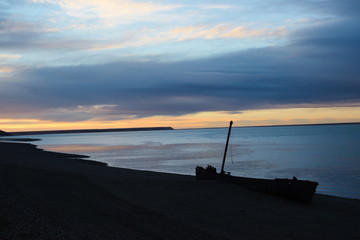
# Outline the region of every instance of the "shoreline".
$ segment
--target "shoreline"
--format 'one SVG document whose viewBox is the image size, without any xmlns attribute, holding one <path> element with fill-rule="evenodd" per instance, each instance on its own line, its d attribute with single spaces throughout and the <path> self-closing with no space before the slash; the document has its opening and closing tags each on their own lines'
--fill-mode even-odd
<svg viewBox="0 0 360 240">
<path fill-rule="evenodd" d="M 335 197 L 316 194 L 311 204 L 303 204 L 273 196 L 246 190 L 234 185 L 210 181 L 197 181 L 191 176 L 116 168 L 91 160 L 83 160 L 87 156 L 51 152 L 38 149 L 35 145 L 26 143 L 12 143 L 0 142 L 0 205 L 3 209 L 0 213 L 0 239 L 141 239 L 287 239 L 357 239 L 360 234 L 360 200 Z"/>
</svg>

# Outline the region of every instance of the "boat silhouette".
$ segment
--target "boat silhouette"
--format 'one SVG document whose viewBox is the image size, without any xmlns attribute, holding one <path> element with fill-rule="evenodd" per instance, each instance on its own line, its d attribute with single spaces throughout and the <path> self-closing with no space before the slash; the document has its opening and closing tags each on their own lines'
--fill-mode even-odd
<svg viewBox="0 0 360 240">
<path fill-rule="evenodd" d="M 199 166 L 196 167 L 196 180 L 213 180 L 224 181 L 239 185 L 250 190 L 266 193 L 283 197 L 297 201 L 308 203 L 310 203 L 316 191 L 317 185 L 318 187 L 318 182 L 311 181 L 307 180 L 298 180 L 295 176 L 291 179 L 284 178 L 266 179 L 254 178 L 235 176 L 230 175 L 230 173 L 224 171 L 224 168 L 226 157 L 230 136 L 233 122 L 231 120 L 230 122 L 227 139 L 225 147 L 224 155 L 220 172 L 218 174 L 215 167 L 208 165 L 206 168 Z"/>
</svg>

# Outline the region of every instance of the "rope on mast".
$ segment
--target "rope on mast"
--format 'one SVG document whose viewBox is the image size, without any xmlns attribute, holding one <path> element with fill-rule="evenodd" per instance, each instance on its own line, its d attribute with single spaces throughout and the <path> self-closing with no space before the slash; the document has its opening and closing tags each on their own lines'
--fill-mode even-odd
<svg viewBox="0 0 360 240">
<path fill-rule="evenodd" d="M 231 163 L 234 164 L 233 159 L 233 152 L 232 148 L 233 150 L 233 146 L 231 138 L 230 138 L 229 142 L 230 140 L 230 151 Z"/>
</svg>

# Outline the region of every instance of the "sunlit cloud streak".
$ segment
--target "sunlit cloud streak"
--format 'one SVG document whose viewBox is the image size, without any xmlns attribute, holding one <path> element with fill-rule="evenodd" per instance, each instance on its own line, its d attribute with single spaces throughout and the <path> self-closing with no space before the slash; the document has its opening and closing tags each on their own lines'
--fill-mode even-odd
<svg viewBox="0 0 360 240">
<path fill-rule="evenodd" d="M 5 54 L 0 54 L 0 58 L 21 58 L 22 56 L 21 55 L 17 55 Z"/>
<path fill-rule="evenodd" d="M 246 27 L 236 26 L 232 26 L 221 24 L 209 27 L 205 26 L 194 26 L 180 27 L 170 30 L 166 32 L 162 32 L 158 33 L 153 30 L 148 31 L 155 32 L 153 36 L 147 36 L 139 37 L 137 40 L 131 39 L 118 43 L 100 44 L 89 46 L 90 50 L 98 50 L 111 49 L 131 47 L 137 47 L 141 46 L 158 44 L 170 41 L 187 41 L 197 39 L 211 39 L 232 38 L 236 39 L 251 38 L 260 37 L 267 38 L 283 36 L 287 34 L 287 30 L 285 28 L 281 27 L 274 29 L 253 29 Z"/>
<path fill-rule="evenodd" d="M 30 0 L 35 3 L 48 3 L 58 5 L 64 12 L 68 16 L 89 21 L 93 19 L 101 19 L 103 24 L 106 26 L 111 26 L 115 24 L 127 23 L 128 21 L 136 19 L 140 17 L 145 17 L 149 15 L 165 11 L 173 10 L 182 6 L 181 5 L 175 4 L 163 4 L 152 2 L 141 1 L 125 0 Z"/>
</svg>

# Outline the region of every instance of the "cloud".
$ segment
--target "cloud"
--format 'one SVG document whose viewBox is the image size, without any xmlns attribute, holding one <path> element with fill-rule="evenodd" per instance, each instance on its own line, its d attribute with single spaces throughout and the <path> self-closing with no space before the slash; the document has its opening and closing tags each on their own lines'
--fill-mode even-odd
<svg viewBox="0 0 360 240">
<path fill-rule="evenodd" d="M 201 5 L 201 8 L 206 9 L 220 9 L 224 10 L 233 8 L 235 7 L 234 5 L 226 4 L 210 4 L 206 5 Z"/>
<path fill-rule="evenodd" d="M 259 37 L 280 36 L 284 36 L 287 32 L 285 28 L 269 29 L 260 29 L 252 28 L 241 26 L 234 26 L 223 24 L 218 24 L 218 25 L 211 27 L 198 26 L 180 27 L 169 31 L 167 35 L 173 36 L 176 40 L 182 41 L 201 38 L 207 39 L 226 38 L 247 38 Z"/>
<path fill-rule="evenodd" d="M 179 115 L 207 111 L 224 111 L 233 112 L 254 109 L 261 109 L 290 106 L 351 106 L 360 102 L 360 27 L 358 23 L 359 17 L 349 14 L 340 19 L 334 19 L 288 33 L 284 29 L 270 28 L 253 28 L 229 24 L 188 25 L 186 27 L 174 28 L 167 31 L 154 32 L 139 40 L 132 41 L 125 38 L 121 43 L 111 42 L 112 47 L 138 46 L 169 41 L 188 41 L 195 39 L 271 37 L 287 33 L 289 41 L 287 45 L 251 49 L 208 58 L 175 62 L 144 61 L 140 62 L 116 61 L 103 64 L 51 67 L 42 67 L 25 69 L 1 80 L 0 97 L 0 116 L 8 118 L 36 116 L 41 119 L 60 120 L 81 120 L 102 117 L 111 119 L 160 115 Z M 23 46 L 40 44 L 38 32 L 32 28 L 28 31 L 18 22 L 6 23 L 0 23 L 8 38 L 0 38 L 0 45 L 17 46 L 24 37 L 27 41 Z M 103 47 L 108 45 L 89 42 L 78 41 L 74 42 L 69 41 L 68 46 L 87 48 Z M 339 7 L 338 11 L 334 8 L 337 4 L 333 1 L 326 1 L 333 4 L 321 9 L 334 12 L 340 15 L 352 11 L 351 7 Z M 15 31 L 8 28 L 9 24 L 13 24 Z M 357 3 L 350 1 L 345 2 L 352 3 L 357 7 Z M 8 59 L 4 53 L 2 59 Z"/>
<path fill-rule="evenodd" d="M 134 24 L 139 21 L 157 21 L 159 18 L 155 16 L 156 14 L 173 10 L 181 6 L 180 5 L 170 4 L 162 4 L 145 1 L 141 2 L 126 0 L 28 0 L 19 2 L 7 1 L 4 3 L 6 7 L 0 10 L 0 28 L 0 50 L 30 51 L 33 55 L 35 51 L 80 50 L 93 49 L 105 38 L 101 35 L 107 35 L 106 29 L 111 29 L 123 24 Z M 40 6 L 43 11 L 35 9 L 30 3 Z M 38 18 L 31 14 L 32 11 L 38 11 Z M 123 29 L 117 29 L 112 32 L 119 31 L 119 35 L 122 36 Z M 17 12 L 22 17 L 18 17 L 10 12 Z M 93 35 L 96 30 L 99 34 Z M 115 36 L 114 41 L 119 40 Z M 52 5 L 58 8 L 50 7 Z"/>
<path fill-rule="evenodd" d="M 340 1 L 336 0 L 314 1 L 301 1 L 301 2 L 294 0 L 295 4 L 299 4 L 304 5 L 309 9 L 313 9 L 315 8 L 319 10 L 317 11 L 321 11 L 329 13 L 338 15 L 344 17 L 358 17 L 359 15 L 360 6 L 360 2 L 356 0 L 344 0 Z"/>
<path fill-rule="evenodd" d="M 0 58 L 21 58 L 22 56 L 21 55 L 7 54 L 0 54 Z"/>
<path fill-rule="evenodd" d="M 161 12 L 166 11 L 172 10 L 180 7 L 180 5 L 170 4 L 160 4 L 152 2 L 125 0 L 31 0 L 35 3 L 50 3 L 58 5 L 62 8 L 66 15 L 76 18 L 87 20 L 92 19 L 103 19 L 103 22 L 118 20 L 120 21 L 127 20 L 133 20 L 142 17 Z M 116 21 L 118 23 L 122 23 L 117 21 Z"/>
<path fill-rule="evenodd" d="M 16 69 L 10 67 L 0 66 L 0 73 L 5 73 L 12 72 Z"/>
<path fill-rule="evenodd" d="M 15 48 L 30 45 L 29 42 L 30 42 L 37 38 L 38 34 L 36 27 L 32 24 L 24 22 L 8 20 L 9 19 L 0 18 L 0 49 L 4 49 Z M 25 42 L 24 39 L 28 39 Z"/>
<path fill-rule="evenodd" d="M 26 32 L 31 31 L 35 31 L 36 29 L 35 25 L 30 23 L 17 21 L 13 21 L 5 19 L 0 19 L 0 32 L 3 33 L 3 32 L 7 33 Z"/>
<path fill-rule="evenodd" d="M 0 18 L 0 49 L 4 52 L 15 52 L 19 54 L 0 54 L 0 60 L 5 58 L 10 59 L 21 58 L 25 55 L 32 53 L 40 54 L 44 51 L 55 51 L 64 50 L 68 51 L 89 49 L 92 46 L 96 44 L 96 40 L 92 39 L 75 37 L 60 37 L 57 35 L 53 35 L 54 29 L 49 28 L 42 24 L 38 24 L 12 20 L 3 18 Z"/>
<path fill-rule="evenodd" d="M 224 39 L 264 39 L 282 37 L 288 34 L 286 27 L 274 27 L 262 28 L 254 26 L 252 27 L 243 26 L 238 24 L 216 24 L 190 25 L 178 27 L 165 31 L 159 28 L 155 28 L 141 29 L 137 31 L 131 30 L 123 31 L 119 37 L 115 37 L 108 39 L 99 39 L 95 36 L 86 37 L 82 36 L 73 36 L 59 37 L 58 29 L 51 28 L 41 24 L 37 25 L 28 23 L 3 19 L 0 22 L 0 48 L 6 50 L 11 50 L 44 51 L 57 51 L 64 50 L 67 52 L 74 51 L 120 49 L 148 46 L 159 45 L 164 43 L 189 41 L 201 39 L 209 40 Z M 76 30 L 80 25 L 70 25 L 67 30 Z M 83 30 L 87 27 L 82 26 Z"/>
<path fill-rule="evenodd" d="M 168 31 L 162 32 L 157 29 L 143 29 L 144 35 L 139 34 L 135 37 L 124 38 L 110 43 L 101 43 L 88 46 L 90 50 L 100 50 L 122 48 L 137 47 L 155 45 L 164 43 L 177 41 L 178 42 L 195 40 L 200 39 L 212 40 L 217 39 L 236 39 L 259 38 L 268 38 L 281 37 L 288 34 L 286 27 L 279 27 L 274 29 L 270 28 L 253 28 L 241 26 L 235 26 L 227 24 L 218 24 L 214 26 L 210 25 L 202 25 L 177 27 Z"/>
<path fill-rule="evenodd" d="M 13 62 L 17 60 L 22 58 L 22 55 L 8 54 L 0 54 L 0 76 L 7 76 L 6 74 L 14 72 L 21 67 L 17 66 L 13 65 L 15 64 L 10 64 Z M 0 80 L 1 82 L 1 77 Z"/>
<path fill-rule="evenodd" d="M 334 23 L 328 23 L 296 32 L 291 35 L 292 43 L 286 46 L 254 49 L 207 59 L 167 63 L 161 62 L 117 62 L 100 65 L 85 66 L 41 68 L 27 71 L 18 76 L 17 84 L 11 88 L 0 89 L 0 105 L 13 106 L 13 114 L 20 112 L 31 115 L 36 112 L 45 118 L 60 117 L 47 113 L 58 109 L 62 109 L 75 119 L 93 118 L 97 116 L 121 117 L 130 116 L 142 117 L 156 115 L 179 115 L 204 111 L 239 111 L 253 109 L 262 109 L 286 106 L 344 106 L 360 102 L 360 84 L 358 80 L 360 73 L 360 55 L 359 26 L 345 21 Z M 112 106 L 96 109 L 91 106 Z"/>
<path fill-rule="evenodd" d="M 24 7 L 19 9 L 15 7 L 8 10 L 6 16 L 0 17 L 0 50 L 25 51 L 32 55 L 32 59 L 39 58 L 40 54 L 49 63 L 48 58 L 57 54 L 67 61 L 79 62 L 73 59 L 82 54 L 88 57 L 86 50 L 102 50 L 117 49 L 127 51 L 133 54 L 144 52 L 139 48 L 149 46 L 159 46 L 155 55 L 168 54 L 160 44 L 174 44 L 170 52 L 179 51 L 183 56 L 187 52 L 181 44 L 187 44 L 186 48 L 193 48 L 195 44 L 193 40 L 233 40 L 237 39 L 254 40 L 246 42 L 243 46 L 238 42 L 234 44 L 231 50 L 237 50 L 258 44 L 264 45 L 288 35 L 288 29 L 279 22 L 270 25 L 265 19 L 243 18 L 232 14 L 226 17 L 224 12 L 216 9 L 234 9 L 235 7 L 230 4 L 187 5 L 176 3 L 171 4 L 160 1 L 98 0 L 25 0 Z M 27 13 L 23 12 L 24 18 L 16 18 L 9 13 L 23 11 L 27 9 Z M 256 0 L 254 5 L 250 4 L 252 11 L 263 12 Z M 204 52 L 211 48 L 212 41 L 207 41 Z M 32 9 L 39 12 L 39 18 L 30 13 Z M 205 9 L 213 9 L 210 17 Z M 194 10 L 197 14 L 190 14 Z M 18 7 L 23 4 L 13 5 Z M 162 24 L 164 20 L 167 24 Z M 90 56 L 95 60 L 95 56 Z"/>
</svg>

